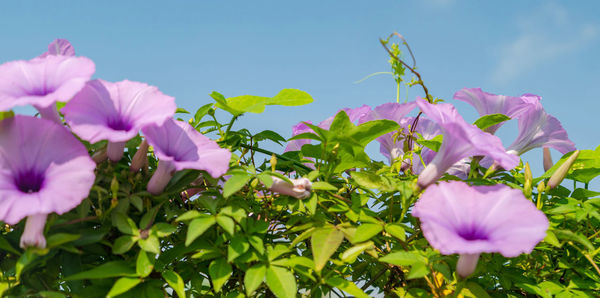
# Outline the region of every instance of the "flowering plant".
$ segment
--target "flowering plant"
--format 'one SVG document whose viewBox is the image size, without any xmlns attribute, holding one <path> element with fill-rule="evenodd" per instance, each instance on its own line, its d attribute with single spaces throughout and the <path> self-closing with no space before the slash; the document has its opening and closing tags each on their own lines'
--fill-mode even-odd
<svg viewBox="0 0 600 298">
<path fill-rule="evenodd" d="M 558 120 L 544 111 L 541 97 L 529 94 L 516 97 L 489 94 L 477 88 L 460 89 L 453 98 L 472 104 L 482 116 L 473 125 L 464 120 L 449 99 L 443 103 L 429 93 L 420 74 L 400 58 L 397 44 L 388 49 L 389 39 L 381 42 L 389 52 L 397 86 L 412 74 L 411 86 L 421 86 L 425 95 L 412 102 L 345 108 L 316 125 L 306 120 L 291 128 L 293 136 L 288 139 L 271 130 L 256 132 L 234 126 L 245 113 L 262 113 L 269 105 L 296 106 L 313 102 L 311 95 L 296 89 L 284 89 L 273 97 L 249 96 L 228 97 L 213 91 L 212 99 L 193 113 L 176 108 L 174 99 L 153 86 L 133 81 L 109 82 L 92 78 L 95 67 L 91 59 L 76 56 L 74 48 L 67 40 L 55 40 L 40 57 L 0 64 L 0 296 L 85 297 L 153 297 L 336 296 L 463 297 L 570 296 L 598 297 L 600 290 L 600 192 L 589 190 L 589 183 L 600 174 L 600 150 L 577 150 Z M 538 148 L 544 152 L 545 174 L 535 178 L 520 154 Z M 517 138 L 508 148 L 494 133 L 515 117 L 518 122 Z M 42 118 L 13 114 L 12 107 L 32 104 Z M 364 147 L 373 142 L 380 142 L 382 156 L 368 156 Z M 554 165 L 548 147 L 565 154 Z M 281 145 L 280 150 L 265 150 L 267 143 Z M 572 186 L 560 185 L 564 180 L 572 180 Z"/>
</svg>

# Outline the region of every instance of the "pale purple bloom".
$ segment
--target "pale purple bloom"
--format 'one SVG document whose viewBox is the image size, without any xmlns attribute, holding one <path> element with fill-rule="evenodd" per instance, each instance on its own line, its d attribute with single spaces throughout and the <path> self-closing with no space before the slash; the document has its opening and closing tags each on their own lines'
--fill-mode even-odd
<svg viewBox="0 0 600 298">
<path fill-rule="evenodd" d="M 142 131 L 150 145 L 153 146 L 154 152 L 159 160 L 158 166 L 147 186 L 148 191 L 153 194 L 158 194 L 162 192 L 164 188 L 168 183 L 175 171 L 186 169 L 192 169 L 203 170 L 215 178 L 220 176 L 227 172 L 231 155 L 230 151 L 222 148 L 215 142 L 211 140 L 197 131 L 192 126 L 185 122 L 169 119 L 160 126 L 154 124 L 143 127 Z"/>
<path fill-rule="evenodd" d="M 308 144 L 310 143 L 310 139 L 300 139 L 296 140 L 293 140 L 289 142 L 288 143 L 284 151 L 284 152 L 293 151 L 300 151 L 303 145 Z M 300 134 L 309 132 L 313 132 L 313 130 L 307 126 L 304 122 L 300 122 L 292 127 L 292 136 L 295 136 Z M 310 121 L 306 121 L 306 123 L 312 124 L 312 122 Z"/>
<path fill-rule="evenodd" d="M 10 224 L 16 224 L 25 217 L 29 217 L 32 222 L 27 224 L 28 228 L 24 240 L 26 244 L 33 243 L 41 245 L 39 231 L 43 231 L 43 223 L 41 230 L 39 226 L 41 221 L 40 216 L 55 213 L 62 214 L 77 206 L 87 196 L 95 178 L 94 170 L 95 164 L 90 158 L 86 149 L 71 133 L 62 126 L 47 120 L 26 116 L 17 116 L 3 120 L 0 124 L 0 220 Z"/>
<path fill-rule="evenodd" d="M 303 199 L 308 198 L 311 194 L 310 189 L 311 191 L 312 183 L 307 178 L 291 179 L 289 180 L 293 183 L 290 183 L 282 179 L 276 177 L 272 177 L 273 183 L 270 189 L 271 191 L 285 195 L 289 195 L 298 199 Z"/>
<path fill-rule="evenodd" d="M 363 123 L 362 119 L 368 114 L 371 109 L 368 105 L 364 105 L 353 109 L 349 108 L 345 108 L 338 111 L 338 113 L 343 110 L 347 114 L 351 122 L 355 123 Z M 297 140 L 293 140 L 289 142 L 284 151 L 284 152 L 293 151 L 299 151 L 303 145 L 311 143 L 309 139 L 301 139 Z M 309 128 L 305 124 L 301 122 L 293 127 L 293 131 L 292 136 L 295 136 L 299 134 L 309 132 L 313 133 L 313 130 Z M 328 130 L 330 127 L 335 117 L 335 115 L 324 120 L 318 124 L 318 127 Z M 313 124 L 309 121 L 304 121 L 311 124 Z"/>
<path fill-rule="evenodd" d="M 415 102 L 401 104 L 397 103 L 386 103 L 376 107 L 359 120 L 363 123 L 369 121 L 385 119 L 394 121 L 400 124 L 403 135 L 409 135 L 410 131 L 408 126 L 411 125 L 414 118 L 405 119 L 405 116 L 417 106 Z M 399 134 L 396 130 L 395 132 L 391 132 L 381 136 L 376 139 L 380 144 L 380 152 L 389 159 L 391 164 L 397 158 L 402 156 L 404 153 L 404 138 L 400 136 L 395 139 L 393 136 Z"/>
<path fill-rule="evenodd" d="M 70 100 L 76 93 L 80 91 L 95 71 L 95 65 L 90 59 L 83 57 L 75 57 L 59 55 L 50 55 L 43 58 L 37 58 L 27 61 L 21 60 L 8 62 L 0 65 L 0 111 L 6 111 L 18 106 L 33 105 L 44 118 L 60 123 L 60 118 L 54 104 L 59 101 L 65 102 Z"/>
<path fill-rule="evenodd" d="M 485 92 L 478 88 L 464 88 L 454 94 L 454 99 L 460 100 L 468 103 L 475 107 L 481 117 L 482 116 L 493 114 L 503 114 L 511 118 L 517 117 L 529 108 L 528 103 L 526 99 L 530 97 L 526 94 L 520 97 L 516 97 L 501 95 L 497 95 Z M 486 131 L 494 135 L 495 131 L 504 123 L 500 123 L 487 128 Z"/>
<path fill-rule="evenodd" d="M 464 158 L 472 156 L 489 156 L 501 166 L 506 169 L 512 169 L 517 165 L 519 160 L 518 156 L 506 153 L 499 138 L 488 133 L 482 131 L 474 125 L 469 124 L 461 117 L 453 106 L 449 104 L 431 104 L 423 99 L 418 99 L 417 104 L 424 113 L 432 120 L 438 124 L 443 132 L 443 141 L 439 150 L 433 159 L 421 173 L 418 179 L 419 186 L 423 188 L 436 181 L 450 168 L 457 162 Z"/>
<path fill-rule="evenodd" d="M 443 254 L 460 254 L 462 259 L 457 266 L 457 271 L 461 277 L 465 277 L 472 273 L 475 268 L 479 254 L 497 252 L 506 257 L 515 257 L 523 253 L 530 253 L 539 241 L 544 239 L 549 223 L 545 215 L 535 207 L 533 203 L 525 198 L 521 190 L 513 189 L 505 185 L 500 184 L 492 186 L 470 186 L 460 181 L 449 181 L 428 187 L 415 205 L 412 214 L 420 219 L 422 231 L 425 237 L 432 246 Z"/>
<path fill-rule="evenodd" d="M 576 149 L 573 142 L 569 140 L 566 130 L 562 126 L 558 119 L 546 113 L 541 104 L 538 96 L 527 94 L 527 98 L 528 106 L 527 110 L 518 117 L 518 123 L 519 133 L 517 138 L 506 150 L 517 155 L 521 155 L 526 152 L 534 148 L 541 147 L 548 147 L 553 148 L 565 154 Z"/>
<path fill-rule="evenodd" d="M 168 119 L 172 118 L 176 109 L 174 98 L 163 94 L 155 87 L 140 82 L 124 81 L 113 83 L 100 80 L 94 80 L 87 83 L 83 89 L 61 110 L 65 116 L 67 122 L 78 136 L 87 141 L 93 143 L 103 140 L 109 141 L 107 154 L 112 161 L 117 161 L 121 159 L 126 142 L 136 136 L 141 128 L 150 124 L 162 125 Z"/>
<path fill-rule="evenodd" d="M 352 123 L 363 123 L 362 118 L 366 116 L 370 111 L 371 107 L 367 105 L 362 106 L 357 108 L 345 108 L 340 110 L 333 116 L 331 116 L 321 122 L 320 122 L 318 126 L 324 129 L 329 129 L 335 117 L 340 111 L 344 111 L 348 116 L 348 117 Z"/>
<path fill-rule="evenodd" d="M 41 58 L 51 55 L 52 55 L 75 56 L 75 52 L 74 48 L 68 40 L 64 39 L 56 39 L 48 45 L 48 51 L 39 56 Z"/>
</svg>

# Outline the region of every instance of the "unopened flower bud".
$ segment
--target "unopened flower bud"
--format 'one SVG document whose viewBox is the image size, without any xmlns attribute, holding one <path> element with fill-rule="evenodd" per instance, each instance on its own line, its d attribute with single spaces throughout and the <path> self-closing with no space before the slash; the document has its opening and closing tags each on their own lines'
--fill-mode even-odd
<svg viewBox="0 0 600 298">
<path fill-rule="evenodd" d="M 134 155 L 132 159 L 130 170 L 133 172 L 137 172 L 138 171 L 146 164 L 148 148 L 149 146 L 146 140 L 143 140 L 140 145 L 138 149 Z"/>
<path fill-rule="evenodd" d="M 544 171 L 548 171 L 553 165 L 553 163 L 550 150 L 548 147 L 544 147 L 543 150 L 543 165 Z"/>
<path fill-rule="evenodd" d="M 532 194 L 532 185 L 533 181 L 532 174 L 529 164 L 530 163 L 526 163 L 524 169 L 524 184 L 523 191 L 524 195 L 528 198 L 530 198 Z"/>
<path fill-rule="evenodd" d="M 290 179 L 292 184 L 284 180 L 277 177 L 273 177 L 273 183 L 271 187 L 271 191 L 279 193 L 284 195 L 288 195 L 299 199 L 303 199 L 308 198 L 311 194 L 310 189 L 311 191 L 312 183 L 306 178 L 294 179 Z"/>
<path fill-rule="evenodd" d="M 562 182 L 568 173 L 570 168 L 571 168 L 578 156 L 580 151 L 576 149 L 572 154 L 553 174 L 549 179 L 547 188 L 550 189 L 554 188 Z"/>
<path fill-rule="evenodd" d="M 117 176 L 114 176 L 111 182 L 110 188 L 112 193 L 112 199 L 114 200 L 118 199 L 117 198 L 119 187 L 119 183 L 116 177 Z"/>
<path fill-rule="evenodd" d="M 277 158 L 275 154 L 272 154 L 270 161 L 271 166 L 271 170 L 274 172 L 275 172 L 277 163 Z"/>
</svg>

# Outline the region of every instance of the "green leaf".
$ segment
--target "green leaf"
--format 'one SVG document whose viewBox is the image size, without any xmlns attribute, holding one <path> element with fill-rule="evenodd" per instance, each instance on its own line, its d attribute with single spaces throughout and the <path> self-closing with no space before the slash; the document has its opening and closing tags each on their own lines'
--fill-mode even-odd
<svg viewBox="0 0 600 298">
<path fill-rule="evenodd" d="M 273 182 L 272 176 L 268 174 L 263 172 L 263 173 L 258 174 L 257 177 L 262 184 L 267 188 L 269 188 L 272 186 Z"/>
<path fill-rule="evenodd" d="M 315 264 L 315 271 L 320 272 L 326 264 L 329 259 L 335 252 L 342 242 L 344 238 L 344 233 L 331 226 L 317 229 L 312 233 L 311 238 L 311 242 L 313 257 Z"/>
<path fill-rule="evenodd" d="M 121 294 L 126 292 L 134 287 L 139 284 L 142 280 L 138 278 L 125 277 L 121 277 L 123 278 L 118 279 L 113 286 L 107 295 L 107 297 L 114 297 Z"/>
<path fill-rule="evenodd" d="M 474 124 L 482 130 L 484 130 L 494 125 L 499 124 L 503 122 L 511 119 L 511 118 L 503 114 L 488 114 L 490 115 L 485 115 L 481 117 L 474 122 Z"/>
<path fill-rule="evenodd" d="M 178 222 L 194 219 L 203 215 L 203 214 L 195 210 L 190 210 L 178 216 L 175 221 Z"/>
<path fill-rule="evenodd" d="M 251 296 L 256 289 L 261 285 L 265 278 L 266 274 L 266 267 L 263 263 L 259 263 L 249 268 L 246 272 L 244 276 L 244 283 L 246 290 L 247 296 Z"/>
<path fill-rule="evenodd" d="M 147 252 L 140 250 L 136 261 L 136 272 L 138 276 L 143 278 L 147 276 L 153 271 L 155 259 L 154 257 L 149 257 Z"/>
<path fill-rule="evenodd" d="M 253 235 L 248 238 L 249 242 L 252 246 L 252 247 L 256 249 L 259 254 L 263 255 L 264 253 L 264 244 L 262 238 L 256 235 Z"/>
<path fill-rule="evenodd" d="M 264 130 L 259 133 L 254 135 L 253 138 L 254 141 L 261 141 L 267 139 L 281 145 L 281 142 L 285 142 L 287 140 L 286 139 L 282 137 L 282 136 L 275 132 L 270 130 Z"/>
<path fill-rule="evenodd" d="M 283 89 L 274 97 L 268 100 L 265 104 L 271 105 L 294 106 L 298 106 L 308 104 L 313 102 L 313 98 L 306 92 L 296 89 Z"/>
<path fill-rule="evenodd" d="M 232 267 L 224 258 L 220 258 L 213 261 L 209 266 L 209 275 L 211 278 L 215 292 L 220 292 L 221 288 L 225 284 L 232 274 Z"/>
<path fill-rule="evenodd" d="M 403 226 L 398 224 L 386 224 L 385 229 L 385 231 L 394 237 L 402 241 L 406 241 L 406 234 L 405 230 Z"/>
<path fill-rule="evenodd" d="M 470 281 L 465 285 L 465 288 L 469 290 L 472 295 L 474 295 L 474 297 L 488 298 L 490 297 L 488 293 L 478 284 L 474 282 Z M 463 293 L 462 290 L 461 293 Z"/>
<path fill-rule="evenodd" d="M 413 265 L 419 263 L 425 263 L 426 259 L 422 256 L 414 252 L 409 252 L 401 251 L 399 252 L 394 252 L 380 258 L 379 257 L 379 261 L 389 263 L 394 265 L 403 266 Z"/>
<path fill-rule="evenodd" d="M 164 192 L 167 193 L 174 192 L 178 192 L 182 190 L 195 180 L 197 179 L 200 174 L 200 170 L 187 169 L 183 169 L 185 170 L 178 171 L 174 174 L 165 188 Z"/>
<path fill-rule="evenodd" d="M 359 172 L 351 172 L 351 177 L 355 180 L 357 184 L 367 189 L 378 189 L 384 192 L 391 192 L 396 191 L 397 187 L 392 180 L 384 176 L 365 171 Z"/>
<path fill-rule="evenodd" d="M 138 235 L 139 233 L 138 229 L 134 221 L 132 220 L 124 214 L 119 212 L 113 212 L 112 215 L 112 222 L 114 227 L 115 225 L 118 229 L 120 231 L 124 234 L 131 235 Z"/>
<path fill-rule="evenodd" d="M 235 227 L 235 223 L 233 219 L 231 217 L 223 215 L 217 215 L 216 220 L 216 221 L 220 227 L 221 226 L 225 231 L 231 235 L 234 235 Z"/>
<path fill-rule="evenodd" d="M 175 113 L 190 114 L 190 112 L 182 108 L 177 108 L 175 112 Z"/>
<path fill-rule="evenodd" d="M 158 238 L 154 235 L 150 234 L 146 239 L 139 239 L 138 244 L 143 250 L 156 254 L 160 254 L 160 242 Z"/>
<path fill-rule="evenodd" d="M 201 121 L 202 119 L 214 105 L 213 103 L 209 103 L 199 108 L 196 112 L 194 116 L 194 123 L 197 123 Z"/>
<path fill-rule="evenodd" d="M 71 275 L 64 279 L 68 281 L 70 280 L 93 279 L 99 279 L 116 277 L 123 276 L 136 276 L 136 272 L 134 268 L 130 266 L 130 264 L 124 261 L 111 261 L 98 266 L 93 268 L 93 269 Z"/>
<path fill-rule="evenodd" d="M 260 113 L 264 112 L 265 107 L 266 103 L 270 100 L 268 97 L 264 97 L 251 95 L 241 95 L 243 96 L 232 97 L 226 99 L 228 107 L 233 109 L 242 113 L 248 112 L 255 113 Z M 216 105 L 219 106 L 219 104 Z"/>
<path fill-rule="evenodd" d="M 379 233 L 383 230 L 383 226 L 380 224 L 367 223 L 363 223 L 357 228 L 356 233 L 353 239 L 353 243 L 359 243 L 368 240 Z"/>
<path fill-rule="evenodd" d="M 354 283 L 342 278 L 338 276 L 329 277 L 326 281 L 327 284 L 335 288 L 337 288 L 345 292 L 350 294 L 355 297 L 363 297 L 368 298 L 369 296 L 364 292 L 355 284 Z"/>
<path fill-rule="evenodd" d="M 569 230 L 560 230 L 556 229 L 558 230 L 553 230 L 554 234 L 556 235 L 558 239 L 565 240 L 569 240 L 577 242 L 583 245 L 589 252 L 593 252 L 595 249 L 592 243 L 584 236 L 580 234 L 577 234 Z"/>
<path fill-rule="evenodd" d="M 223 195 L 226 199 L 227 198 L 241 189 L 252 177 L 253 176 L 248 173 L 244 172 L 237 172 L 229 178 L 225 183 L 223 189 Z"/>
<path fill-rule="evenodd" d="M 232 262 L 234 260 L 238 257 L 247 252 L 250 246 L 250 245 L 244 237 L 237 236 L 232 239 L 228 247 L 228 262 Z"/>
<path fill-rule="evenodd" d="M 178 296 L 184 298 L 186 297 L 185 292 L 185 286 L 184 281 L 180 275 L 175 272 L 170 270 L 165 270 L 167 271 L 162 272 L 163 279 L 168 283 L 171 288 L 176 292 Z"/>
<path fill-rule="evenodd" d="M 75 240 L 80 238 L 81 235 L 77 234 L 58 233 L 52 235 L 47 238 L 47 247 L 50 248 L 56 247 L 61 245 Z"/>
<path fill-rule="evenodd" d="M 151 230 L 155 232 L 158 237 L 165 237 L 171 234 L 177 230 L 177 227 L 174 226 L 167 223 L 161 223 L 163 222 L 154 224 Z"/>
<path fill-rule="evenodd" d="M 132 205 L 134 205 L 138 211 L 142 212 L 143 210 L 143 201 L 140 197 L 136 196 L 131 196 L 129 199 Z"/>
<path fill-rule="evenodd" d="M 412 265 L 410 270 L 406 278 L 410 280 L 410 279 L 414 279 L 421 278 L 429 274 L 429 270 L 426 265 L 425 263 L 414 263 L 416 264 Z"/>
<path fill-rule="evenodd" d="M 185 245 L 188 246 L 197 238 L 200 236 L 213 225 L 217 222 L 215 216 L 205 215 L 195 219 L 190 222 L 187 233 L 186 238 Z"/>
<path fill-rule="evenodd" d="M 315 190 L 325 190 L 336 191 L 339 189 L 334 186 L 326 182 L 320 181 L 315 181 L 317 182 L 313 182 L 311 188 Z"/>
<path fill-rule="evenodd" d="M 305 132 L 294 136 L 288 139 L 287 141 L 297 140 L 306 139 L 314 140 L 318 141 L 322 141 L 321 137 L 313 133 L 309 132 Z"/>
<path fill-rule="evenodd" d="M 341 256 L 341 260 L 347 263 L 354 263 L 357 257 L 365 250 L 374 248 L 374 244 L 371 240 L 367 242 L 358 244 L 347 249 Z"/>
<path fill-rule="evenodd" d="M 438 135 L 428 140 L 426 139 L 420 138 L 416 140 L 417 143 L 432 150 L 436 152 L 438 152 L 443 140 L 443 135 Z"/>
<path fill-rule="evenodd" d="M 297 288 L 295 276 L 290 272 L 284 268 L 276 266 L 270 266 L 267 268 L 266 279 L 266 283 L 269 288 L 277 297 L 290 298 L 296 297 L 297 292 Z"/>
<path fill-rule="evenodd" d="M 112 253 L 115 254 L 122 254 L 130 250 L 132 246 L 136 243 L 138 238 L 133 236 L 128 235 L 124 235 L 116 239 L 112 247 Z"/>
<path fill-rule="evenodd" d="M 0 236 L 0 249 L 3 250 L 10 252 L 16 255 L 20 255 L 20 254 L 1 234 Z"/>
<path fill-rule="evenodd" d="M 561 245 L 555 234 L 550 230 L 547 230 L 546 232 L 546 236 L 543 241 L 552 245 L 556 247 L 561 247 Z"/>
<path fill-rule="evenodd" d="M 350 136 L 351 137 L 360 143 L 363 147 L 378 137 L 388 133 L 396 130 L 400 128 L 400 126 L 397 122 L 389 120 L 379 120 L 369 121 L 362 124 L 352 129 Z"/>
</svg>

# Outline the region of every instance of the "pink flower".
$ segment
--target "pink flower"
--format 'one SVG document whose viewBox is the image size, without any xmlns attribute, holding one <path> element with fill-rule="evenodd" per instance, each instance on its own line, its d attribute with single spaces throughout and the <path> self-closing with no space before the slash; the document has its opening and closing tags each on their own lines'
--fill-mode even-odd
<svg viewBox="0 0 600 298">
<path fill-rule="evenodd" d="M 417 104 L 428 117 L 439 125 L 443 133 L 443 140 L 439 150 L 433 159 L 420 174 L 418 180 L 418 184 L 422 189 L 436 181 L 457 162 L 467 157 L 476 156 L 488 156 L 505 169 L 512 169 L 518 164 L 519 158 L 512 154 L 508 154 L 505 150 L 499 138 L 488 133 L 482 131 L 474 125 L 469 124 L 461 117 L 453 106 L 449 104 L 431 104 L 423 99 L 418 99 Z"/>
<path fill-rule="evenodd" d="M 94 143 L 103 140 L 109 140 L 107 152 L 109 158 L 113 161 L 119 161 L 122 157 L 126 142 L 136 136 L 142 127 L 152 124 L 161 126 L 167 119 L 171 119 L 175 112 L 176 107 L 174 98 L 163 94 L 155 87 L 140 82 L 124 81 L 113 83 L 100 80 L 94 80 L 87 83 L 83 89 L 62 109 L 65 119 L 75 133 L 84 140 Z"/>
<path fill-rule="evenodd" d="M 94 172 L 95 164 L 89 156 L 86 148 L 67 130 L 63 126 L 44 119 L 25 116 L 17 116 L 0 121 L 0 220 L 10 224 L 15 224 L 27 216 L 26 231 L 21 242 L 22 246 L 30 245 L 43 246 L 45 242 L 42 234 L 46 215 L 52 213 L 62 214 L 77 206 L 88 194 L 94 182 L 95 176 Z"/>
<path fill-rule="evenodd" d="M 412 214 L 420 219 L 422 231 L 425 237 L 432 246 L 443 254 L 461 254 L 457 266 L 457 273 L 463 277 L 470 275 L 475 269 L 479 254 L 499 252 L 506 257 L 515 257 L 522 253 L 530 253 L 538 243 L 544 239 L 549 223 L 544 213 L 538 210 L 531 201 L 527 200 L 521 191 L 502 184 L 491 186 L 470 186 L 463 182 L 457 181 L 451 181 L 429 186 L 415 205 Z"/>
<path fill-rule="evenodd" d="M 217 143 L 195 130 L 192 126 L 185 122 L 169 119 L 160 126 L 154 124 L 143 127 L 142 131 L 145 136 L 148 143 L 154 148 L 154 152 L 159 160 L 158 166 L 147 186 L 147 190 L 153 194 L 160 194 L 168 183 L 175 171 L 186 169 L 192 169 L 203 170 L 215 178 L 219 177 L 228 171 L 231 154 L 229 150 L 221 148 Z"/>
</svg>

